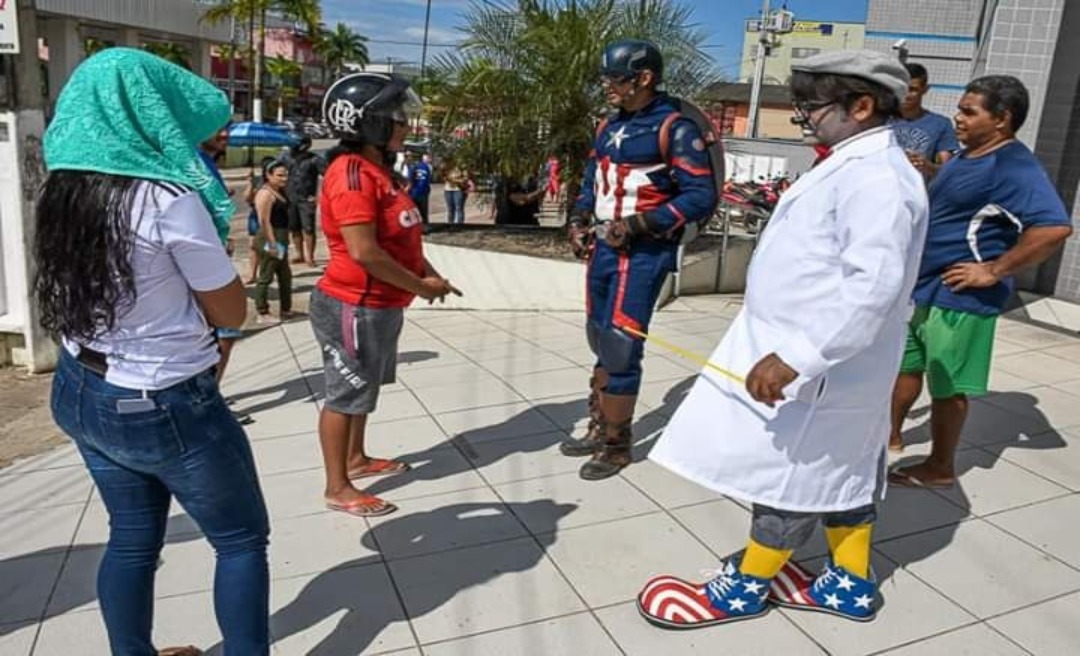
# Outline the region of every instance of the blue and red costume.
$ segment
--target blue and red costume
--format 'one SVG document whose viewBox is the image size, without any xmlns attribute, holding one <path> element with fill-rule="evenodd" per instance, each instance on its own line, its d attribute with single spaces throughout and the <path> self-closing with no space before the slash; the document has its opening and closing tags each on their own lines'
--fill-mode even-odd
<svg viewBox="0 0 1080 656">
<path fill-rule="evenodd" d="M 605 393 L 619 395 L 637 395 L 641 383 L 643 342 L 620 329 L 626 327 L 646 333 L 665 276 L 676 269 L 676 251 L 685 225 L 709 220 L 715 207 L 717 191 L 706 146 L 696 122 L 679 116 L 675 102 L 661 94 L 640 111 L 614 113 L 599 129 L 573 213 L 578 216 L 593 215 L 598 237 L 611 221 L 622 220 L 636 227 L 627 248 L 616 250 L 599 237 L 589 258 L 587 278 L 587 333 L 590 346 L 608 377 Z"/>
</svg>

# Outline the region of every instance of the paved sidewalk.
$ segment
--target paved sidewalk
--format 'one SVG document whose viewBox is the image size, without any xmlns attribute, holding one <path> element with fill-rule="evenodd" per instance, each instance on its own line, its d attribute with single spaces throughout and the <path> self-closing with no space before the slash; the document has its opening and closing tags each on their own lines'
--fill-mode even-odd
<svg viewBox="0 0 1080 656">
<path fill-rule="evenodd" d="M 250 430 L 272 519 L 273 634 L 276 654 L 526 655 L 689 654 L 1072 654 L 1080 639 L 1080 339 L 1003 320 L 997 344 L 992 397 L 974 402 L 960 457 L 963 486 L 953 491 L 892 490 L 883 507 L 874 554 L 885 603 L 877 621 L 866 625 L 798 611 L 775 611 L 763 618 L 702 631 L 672 632 L 652 628 L 637 617 L 633 596 L 649 575 L 664 572 L 693 577 L 745 543 L 748 511 L 643 461 L 604 483 L 583 483 L 575 473 L 581 461 L 559 456 L 557 442 L 585 425 L 583 395 L 591 363 L 579 314 L 410 311 L 402 343 L 399 383 L 386 390 L 371 425 L 369 443 L 377 456 L 400 456 L 415 467 L 409 474 L 374 481 L 369 488 L 401 506 L 400 512 L 371 522 L 323 510 L 320 459 L 315 429 L 322 382 L 319 353 L 306 321 L 254 333 L 238 346 L 225 390 L 258 419 Z M 0 653 L 13 656 L 108 653 L 94 590 L 95 571 L 107 534 L 106 514 L 72 448 L 66 447 L 0 471 Z M 161 645 L 193 643 L 207 649 L 219 641 L 211 604 L 212 553 L 179 508 L 175 509 L 157 583 L 156 638 Z M 641 456 L 692 383 L 696 366 L 650 348 L 636 432 Z M 738 308 L 738 299 L 715 296 L 681 299 L 658 314 L 653 331 L 688 348 L 708 353 Z M 926 452 L 926 404 L 922 402 L 909 423 L 907 456 Z M 820 535 L 799 556 L 815 560 L 826 552 Z"/>
</svg>

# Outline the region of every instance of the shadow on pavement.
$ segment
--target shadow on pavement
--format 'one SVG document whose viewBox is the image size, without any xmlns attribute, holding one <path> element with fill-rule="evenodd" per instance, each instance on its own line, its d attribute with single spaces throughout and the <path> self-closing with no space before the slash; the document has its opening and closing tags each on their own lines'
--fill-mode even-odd
<svg viewBox="0 0 1080 656">
<path fill-rule="evenodd" d="M 416 481 L 436 480 L 474 469 L 481 469 L 514 455 L 544 451 L 567 438 L 565 430 L 553 426 L 547 431 L 536 429 L 535 412 L 540 412 L 558 426 L 570 425 L 588 416 L 587 402 L 583 391 L 582 399 L 555 403 L 539 403 L 503 422 L 462 432 L 450 437 L 449 442 L 466 460 L 439 458 L 439 451 L 445 450 L 445 442 L 422 451 L 403 455 L 397 459 L 410 464 L 411 470 L 403 474 L 374 480 L 365 490 L 371 494 L 382 495 Z M 688 392 L 695 377 L 690 377 L 681 381 L 673 382 L 660 407 L 649 411 L 639 417 L 634 426 L 636 441 L 634 447 L 634 459 L 637 463 L 645 458 L 661 428 Z M 565 457 L 557 454 L 553 457 Z"/>
<path fill-rule="evenodd" d="M 296 597 L 271 616 L 271 632 L 276 642 L 310 629 L 330 617 L 341 615 L 331 632 L 305 651 L 309 655 L 333 656 L 362 653 L 388 625 L 419 618 L 436 611 L 462 591 L 490 582 L 503 575 L 531 570 L 544 558 L 544 549 L 556 541 L 559 521 L 577 508 L 573 505 L 538 500 L 526 503 L 497 504 L 477 503 L 458 504 L 389 519 L 379 523 L 360 539 L 365 546 L 381 551 L 380 545 L 417 545 L 444 531 L 460 535 L 492 533 L 484 525 L 521 515 L 549 518 L 551 523 L 536 533 L 535 542 L 514 548 L 489 550 L 481 557 L 455 559 L 451 567 L 446 552 L 396 560 L 389 565 L 394 581 L 387 580 L 383 567 L 369 567 L 384 562 L 381 556 L 371 556 L 344 562 L 318 575 L 305 584 Z M 401 603 L 388 603 L 387 594 L 395 590 Z M 219 645 L 206 654 L 221 654 Z"/>
<path fill-rule="evenodd" d="M 907 540 L 895 564 L 887 558 L 879 559 L 885 564 L 876 572 L 881 581 L 888 580 L 897 567 L 905 567 L 927 559 L 950 545 L 961 521 L 973 517 L 971 500 L 964 488 L 962 476 L 974 469 L 993 469 L 1010 449 L 1056 449 L 1066 447 L 1066 441 L 1039 409 L 1039 398 L 1024 392 L 991 393 L 986 400 L 993 399 L 996 409 L 978 401 L 971 403 L 964 434 L 970 437 L 979 431 L 1000 430 L 1001 407 L 1006 409 L 1016 421 L 990 444 L 983 444 L 984 440 L 973 440 L 982 447 L 974 451 L 959 451 L 957 458 L 957 484 L 949 490 L 910 489 L 891 487 L 879 511 L 878 533 L 887 535 L 882 542 L 916 534 L 922 535 Z M 905 446 L 926 442 L 930 440 L 929 426 L 924 424 L 904 432 Z M 908 466 L 921 461 L 923 456 L 901 458 L 894 466 Z M 912 413 L 912 417 L 930 416 L 928 407 Z M 931 509 L 935 509 L 933 518 L 929 517 Z"/>
<path fill-rule="evenodd" d="M 47 608 L 21 610 L 6 608 L 4 622 L 0 624 L 0 637 L 23 627 L 12 625 L 7 621 L 40 621 L 46 612 L 50 617 L 76 610 L 96 600 L 97 565 L 104 554 L 106 545 L 102 543 L 89 543 L 60 547 L 53 547 L 0 560 L 0 596 L 6 604 L 23 596 L 39 596 L 33 590 L 51 590 Z M 184 543 L 202 538 L 202 534 L 186 514 L 169 516 L 165 539 L 165 545 Z M 56 567 L 56 558 L 63 558 L 63 567 Z M 53 588 L 62 579 L 62 587 Z"/>
</svg>

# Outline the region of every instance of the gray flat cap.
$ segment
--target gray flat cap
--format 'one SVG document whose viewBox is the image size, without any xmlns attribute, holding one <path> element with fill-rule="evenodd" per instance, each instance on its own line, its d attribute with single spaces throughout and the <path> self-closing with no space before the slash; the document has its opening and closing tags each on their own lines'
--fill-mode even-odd
<svg viewBox="0 0 1080 656">
<path fill-rule="evenodd" d="M 810 73 L 852 76 L 875 82 L 894 92 L 898 100 L 903 100 L 910 82 L 910 76 L 905 67 L 896 56 L 868 50 L 846 50 L 823 53 L 804 59 L 792 65 L 792 70 Z"/>
</svg>

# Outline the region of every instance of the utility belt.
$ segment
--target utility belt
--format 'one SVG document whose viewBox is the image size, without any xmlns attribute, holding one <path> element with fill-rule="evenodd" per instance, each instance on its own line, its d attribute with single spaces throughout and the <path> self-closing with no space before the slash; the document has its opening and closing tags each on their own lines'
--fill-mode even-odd
<svg viewBox="0 0 1080 656">
<path fill-rule="evenodd" d="M 684 228 L 679 228 L 669 237 L 663 237 L 654 235 L 650 233 L 636 235 L 632 240 L 636 242 L 645 242 L 663 244 L 670 244 L 677 245 L 680 241 Z M 593 216 L 591 224 L 596 240 L 605 240 L 609 226 L 615 219 L 602 220 Z"/>
</svg>

